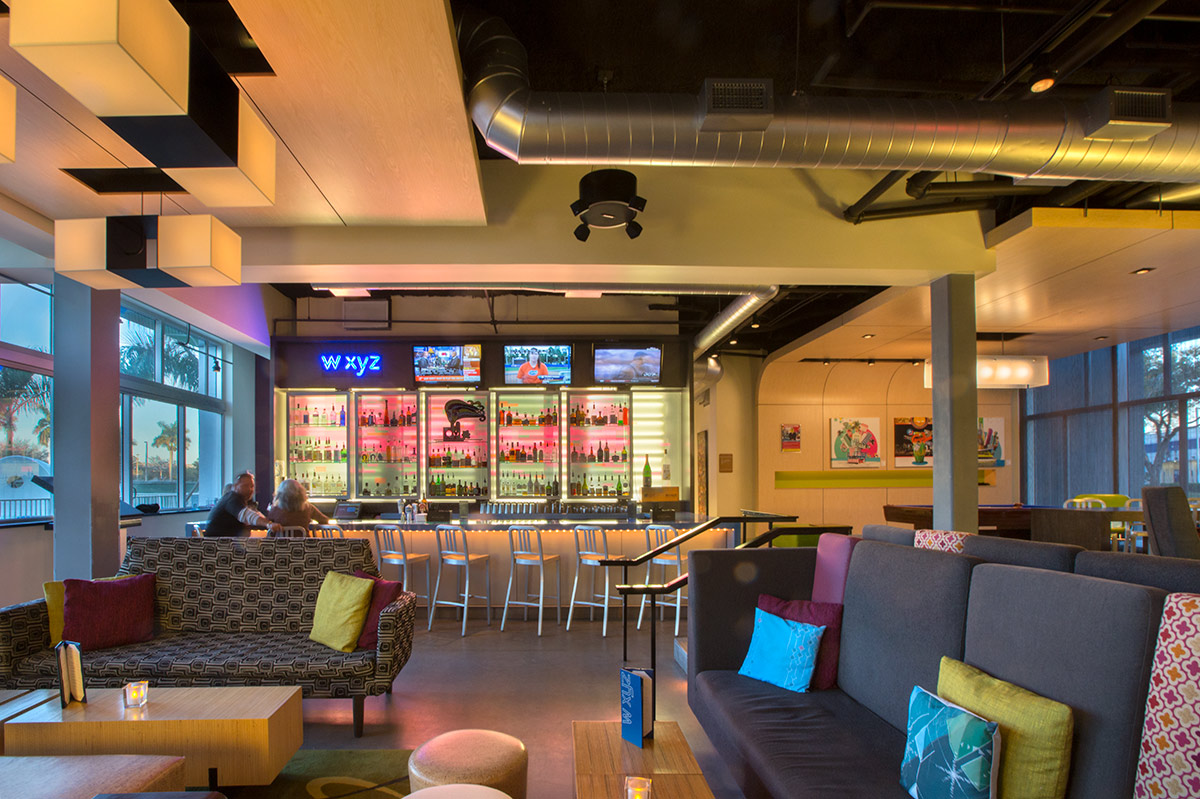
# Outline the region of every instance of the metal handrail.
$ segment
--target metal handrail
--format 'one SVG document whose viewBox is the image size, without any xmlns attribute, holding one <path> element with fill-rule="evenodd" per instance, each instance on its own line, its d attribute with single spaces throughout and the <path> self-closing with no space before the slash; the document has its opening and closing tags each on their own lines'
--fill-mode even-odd
<svg viewBox="0 0 1200 799">
<path fill-rule="evenodd" d="M 685 542 L 724 523 L 756 523 L 795 522 L 799 517 L 755 512 L 753 515 L 725 516 L 713 518 L 681 534 L 659 546 L 634 558 L 623 557 L 602 559 L 599 565 L 606 566 L 632 567 L 644 564 L 653 558 L 678 547 Z"/>
</svg>

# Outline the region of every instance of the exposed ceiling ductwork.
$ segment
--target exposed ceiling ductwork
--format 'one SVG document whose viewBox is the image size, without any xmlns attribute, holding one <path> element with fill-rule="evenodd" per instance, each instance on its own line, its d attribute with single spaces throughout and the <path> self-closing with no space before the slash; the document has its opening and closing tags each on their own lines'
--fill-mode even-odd
<svg viewBox="0 0 1200 799">
<path fill-rule="evenodd" d="M 693 342 L 693 359 L 698 360 L 761 307 L 774 298 L 779 292 L 779 286 L 774 285 L 760 287 L 736 299 L 716 316 L 706 327 L 697 334 Z"/>
<path fill-rule="evenodd" d="M 552 93 L 531 90 L 525 49 L 502 20 L 464 6 L 456 19 L 460 52 L 467 77 L 469 113 L 489 146 L 521 163 L 776 167 L 990 173 L 1017 177 L 1185 183 L 1200 182 L 1200 104 L 1174 103 L 1171 127 L 1147 140 L 1089 139 L 1086 132 L 1096 127 L 1085 103 L 1052 99 L 1004 103 L 940 100 L 876 99 L 802 96 L 776 98 L 773 118 L 763 131 L 703 131 L 705 105 L 702 97 L 682 94 Z"/>
</svg>

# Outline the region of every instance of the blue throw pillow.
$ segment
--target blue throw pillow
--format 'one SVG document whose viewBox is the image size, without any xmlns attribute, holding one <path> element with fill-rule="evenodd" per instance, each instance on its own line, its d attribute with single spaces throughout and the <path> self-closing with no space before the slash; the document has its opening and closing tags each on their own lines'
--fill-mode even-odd
<svg viewBox="0 0 1200 799">
<path fill-rule="evenodd" d="M 807 692 L 814 670 L 821 637 L 826 628 L 785 619 L 756 608 L 754 628 L 750 645 L 739 674 L 797 692 Z"/>
<path fill-rule="evenodd" d="M 910 696 L 907 738 L 900 782 L 914 799 L 995 799 L 998 782 L 1000 751 L 999 725 L 981 718 L 916 686 Z"/>
</svg>

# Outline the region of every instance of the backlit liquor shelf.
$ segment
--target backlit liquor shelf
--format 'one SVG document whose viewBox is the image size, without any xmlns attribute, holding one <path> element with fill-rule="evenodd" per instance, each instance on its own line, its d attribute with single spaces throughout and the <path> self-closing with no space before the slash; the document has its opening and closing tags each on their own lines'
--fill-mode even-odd
<svg viewBox="0 0 1200 799">
<path fill-rule="evenodd" d="M 313 498 L 400 502 L 424 497 L 431 503 L 468 501 L 475 505 L 524 502 L 531 508 L 619 505 L 640 500 L 643 485 L 678 486 L 680 500 L 690 500 L 690 469 L 670 470 L 670 451 L 688 455 L 690 398 L 686 390 L 661 388 L 628 390 L 512 387 L 488 390 L 455 388 L 325 390 L 321 389 L 277 390 L 275 401 L 276 482 L 288 477 L 302 481 Z"/>
</svg>

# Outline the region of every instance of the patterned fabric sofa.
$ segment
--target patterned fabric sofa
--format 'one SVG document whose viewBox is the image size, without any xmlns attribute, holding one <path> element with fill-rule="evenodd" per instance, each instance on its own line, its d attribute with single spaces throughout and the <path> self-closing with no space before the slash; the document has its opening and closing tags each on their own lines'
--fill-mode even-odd
<svg viewBox="0 0 1200 799">
<path fill-rule="evenodd" d="M 416 595 L 406 592 L 381 612 L 377 649 L 341 653 L 309 639 L 318 592 L 327 571 L 352 573 L 356 568 L 378 576 L 368 540 L 358 539 L 130 538 L 120 574 L 156 573 L 156 637 L 148 642 L 83 653 L 84 671 L 89 687 L 118 687 L 137 677 L 158 686 L 224 685 L 299 685 L 306 697 L 353 698 L 355 737 L 362 736 L 364 697 L 390 691 L 392 683 L 411 655 Z M 55 688 L 58 668 L 49 641 L 48 618 L 44 599 L 0 609 L 0 685 L 6 688 Z"/>
</svg>

